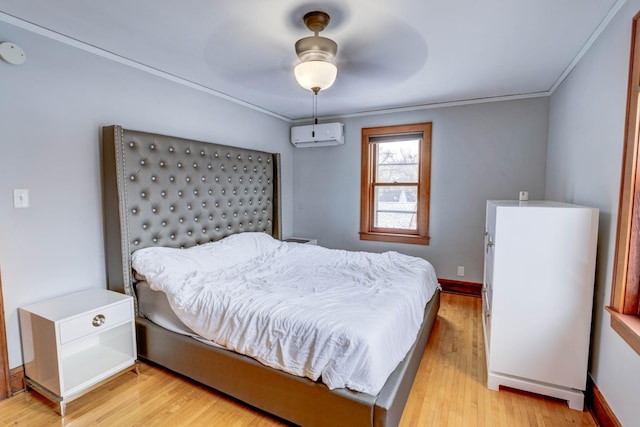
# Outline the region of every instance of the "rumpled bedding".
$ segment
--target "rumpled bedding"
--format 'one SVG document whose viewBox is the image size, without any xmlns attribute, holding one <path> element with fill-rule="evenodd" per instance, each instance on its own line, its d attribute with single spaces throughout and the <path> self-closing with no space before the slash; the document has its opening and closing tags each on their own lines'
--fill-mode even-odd
<svg viewBox="0 0 640 427">
<path fill-rule="evenodd" d="M 137 273 L 143 275 L 152 289 L 164 292 L 177 317 L 192 330 L 201 336 L 231 350 L 253 357 L 265 365 L 296 375 L 322 381 L 331 389 L 344 387 L 361 392 L 376 395 L 415 341 L 423 319 L 424 307 L 439 285 L 432 265 L 423 259 L 392 252 L 381 253 L 353 252 L 279 241 L 264 233 L 244 232 L 218 241 L 184 249 L 153 247 L 137 250 L 132 257 L 132 265 Z"/>
</svg>

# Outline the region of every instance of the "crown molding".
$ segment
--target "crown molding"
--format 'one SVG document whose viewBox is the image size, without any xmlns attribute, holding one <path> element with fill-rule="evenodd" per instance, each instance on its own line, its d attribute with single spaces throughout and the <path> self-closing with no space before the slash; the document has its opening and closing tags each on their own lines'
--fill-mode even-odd
<svg viewBox="0 0 640 427">
<path fill-rule="evenodd" d="M 217 97 L 234 103 L 250 109 L 279 119 L 291 123 L 291 119 L 242 100 L 233 97 L 211 88 L 158 69 L 140 62 L 136 61 L 68 36 L 2 12 L 0 12 L 0 20 L 7 23 L 31 32 L 102 57 L 107 59 L 176 83 Z"/>
<path fill-rule="evenodd" d="M 628 0 L 617 0 L 595 30 L 587 40 L 580 50 L 566 68 L 548 92 L 552 95 L 555 91 L 562 83 L 576 66 L 582 58 L 604 31 L 610 22 L 617 14 L 622 7 Z"/>
<path fill-rule="evenodd" d="M 73 38 L 5 13 L 0 11 L 0 21 L 4 22 L 51 39 L 102 57 L 165 79 L 170 81 L 208 94 L 293 124 L 307 123 L 310 119 L 292 119 L 218 91 L 214 89 L 164 71 Z M 548 91 L 489 97 L 443 102 L 437 102 L 404 107 L 370 110 L 352 113 L 319 117 L 323 120 L 339 119 L 406 112 L 495 102 L 551 96 L 568 76 L 599 37 L 627 0 L 617 0 L 579 51 Z"/>
</svg>

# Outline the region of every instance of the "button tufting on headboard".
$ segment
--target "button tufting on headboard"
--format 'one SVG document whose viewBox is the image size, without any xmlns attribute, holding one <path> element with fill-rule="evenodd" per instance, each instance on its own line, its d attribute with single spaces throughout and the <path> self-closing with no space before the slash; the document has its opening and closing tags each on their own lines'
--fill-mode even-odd
<svg viewBox="0 0 640 427">
<path fill-rule="evenodd" d="M 273 198 L 278 198 L 279 155 L 264 152 L 123 129 L 117 125 L 103 129 L 105 172 L 105 214 L 119 213 L 119 227 L 112 226 L 112 220 L 106 220 L 108 253 L 114 252 L 114 240 L 109 234 L 113 232 L 120 236 L 121 263 L 124 282 L 120 285 L 113 283 L 116 277 L 109 265 L 109 287 L 118 290 L 123 286 L 127 293 L 133 294 L 130 267 L 131 251 L 150 246 L 187 247 L 219 239 L 234 233 L 248 231 L 262 231 L 280 238 L 279 204 L 270 203 Z M 246 210 L 245 206 L 260 206 L 260 209 Z M 111 255 L 107 264 L 114 262 Z"/>
</svg>

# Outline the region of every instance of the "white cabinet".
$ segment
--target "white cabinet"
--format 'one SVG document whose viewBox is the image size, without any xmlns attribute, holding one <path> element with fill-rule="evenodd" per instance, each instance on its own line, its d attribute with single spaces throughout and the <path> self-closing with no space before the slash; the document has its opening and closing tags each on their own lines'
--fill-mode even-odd
<svg viewBox="0 0 640 427">
<path fill-rule="evenodd" d="M 598 219 L 598 209 L 547 201 L 488 201 L 486 215 L 484 283 L 483 288 L 483 322 L 489 389 L 497 390 L 502 385 L 567 400 L 571 408 L 582 410 L 586 385 L 592 311 Z"/>
<path fill-rule="evenodd" d="M 60 404 L 60 414 L 64 415 L 66 403 L 78 397 L 93 387 L 116 374 L 137 366 L 133 300 L 131 296 L 102 289 L 90 289 L 19 308 L 19 312 L 25 371 L 25 384 Z"/>
</svg>

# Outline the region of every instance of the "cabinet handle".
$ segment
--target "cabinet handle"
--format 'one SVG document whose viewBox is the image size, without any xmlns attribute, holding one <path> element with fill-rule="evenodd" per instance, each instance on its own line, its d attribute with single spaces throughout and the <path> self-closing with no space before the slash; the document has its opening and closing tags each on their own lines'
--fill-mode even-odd
<svg viewBox="0 0 640 427">
<path fill-rule="evenodd" d="M 104 324 L 106 319 L 105 320 L 105 316 L 101 314 L 99 314 L 95 316 L 92 321 L 92 325 L 95 327 L 98 327 Z"/>
</svg>

